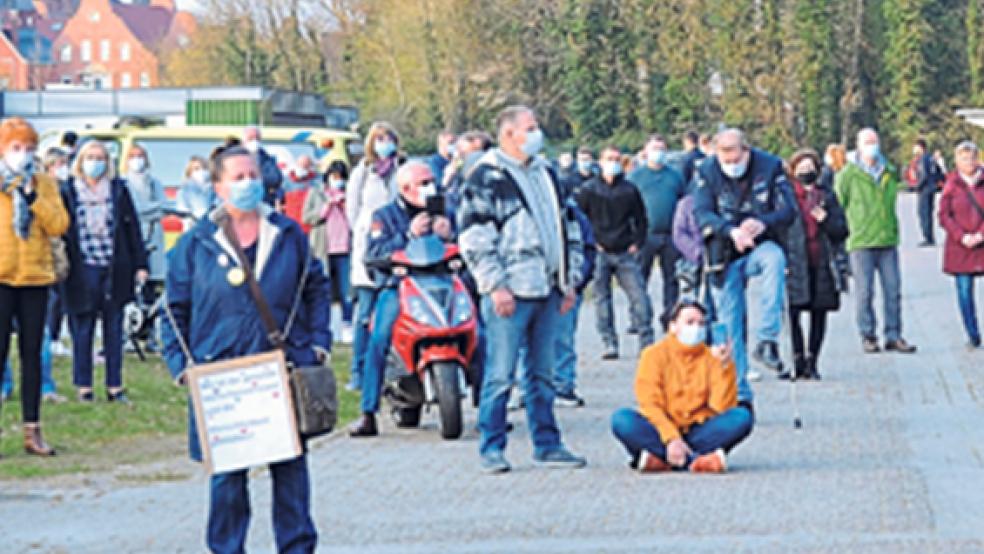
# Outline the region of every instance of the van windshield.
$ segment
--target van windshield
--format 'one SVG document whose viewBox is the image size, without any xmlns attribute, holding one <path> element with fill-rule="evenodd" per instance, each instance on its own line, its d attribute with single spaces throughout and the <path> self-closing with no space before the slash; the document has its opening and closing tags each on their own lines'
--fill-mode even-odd
<svg viewBox="0 0 984 554">
<path fill-rule="evenodd" d="M 140 139 L 135 142 L 148 150 L 151 166 L 151 173 L 161 181 L 165 187 L 179 187 L 184 181 L 184 170 L 191 156 L 196 155 L 207 159 L 214 148 L 220 145 L 220 141 L 209 139 Z M 317 159 L 315 147 L 312 143 L 264 140 L 264 148 L 270 155 L 275 157 L 280 165 L 288 164 L 301 155 L 306 154 Z"/>
</svg>

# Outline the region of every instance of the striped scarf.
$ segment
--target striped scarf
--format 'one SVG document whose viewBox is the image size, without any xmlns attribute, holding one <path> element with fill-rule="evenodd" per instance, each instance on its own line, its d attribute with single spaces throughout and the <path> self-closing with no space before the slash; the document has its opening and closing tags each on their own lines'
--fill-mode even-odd
<svg viewBox="0 0 984 554">
<path fill-rule="evenodd" d="M 22 183 L 29 182 L 30 175 L 14 172 L 4 162 L 0 160 L 0 192 L 8 194 L 12 197 L 13 211 L 12 224 L 16 236 L 22 240 L 27 240 L 34 217 L 30 209 L 30 205 L 22 187 L 17 186 Z"/>
</svg>

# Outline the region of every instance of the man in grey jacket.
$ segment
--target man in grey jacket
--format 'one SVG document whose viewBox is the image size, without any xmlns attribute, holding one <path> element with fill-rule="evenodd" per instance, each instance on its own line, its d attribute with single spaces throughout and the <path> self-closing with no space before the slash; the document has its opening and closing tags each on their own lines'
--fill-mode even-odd
<svg viewBox="0 0 984 554">
<path fill-rule="evenodd" d="M 488 473 L 503 473 L 511 469 L 503 454 L 506 446 L 506 408 L 521 342 L 529 345 L 525 399 L 536 464 L 551 467 L 583 467 L 587 461 L 569 452 L 563 445 L 553 411 L 554 393 L 552 383 L 555 337 L 559 317 L 573 307 L 583 259 L 583 247 L 572 198 L 562 191 L 549 164 L 538 157 L 544 139 L 533 110 L 523 105 L 506 108 L 497 119 L 499 146 L 483 155 L 464 185 L 458 217 L 459 245 L 481 295 L 481 313 L 486 329 L 486 359 L 479 411 L 481 468 Z"/>
</svg>

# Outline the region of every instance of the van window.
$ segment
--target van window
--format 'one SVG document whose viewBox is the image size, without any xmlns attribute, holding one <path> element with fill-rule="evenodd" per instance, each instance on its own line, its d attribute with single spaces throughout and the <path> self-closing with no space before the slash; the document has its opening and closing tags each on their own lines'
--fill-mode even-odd
<svg viewBox="0 0 984 554">
<path fill-rule="evenodd" d="M 191 156 L 197 155 L 207 159 L 215 147 L 220 145 L 222 141 L 210 139 L 138 139 L 134 142 L 145 147 L 148 151 L 151 165 L 151 173 L 156 177 L 167 187 L 176 187 L 184 182 L 184 170 Z M 281 159 L 285 153 L 294 159 L 303 154 L 314 156 L 315 150 L 313 144 L 305 143 L 273 141 L 264 141 L 264 148 L 280 162 L 285 164 L 288 160 Z"/>
</svg>

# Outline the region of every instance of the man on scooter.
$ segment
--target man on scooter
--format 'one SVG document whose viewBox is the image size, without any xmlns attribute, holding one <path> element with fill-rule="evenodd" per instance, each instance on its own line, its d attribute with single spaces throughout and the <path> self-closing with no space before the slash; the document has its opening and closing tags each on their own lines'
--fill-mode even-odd
<svg viewBox="0 0 984 554">
<path fill-rule="evenodd" d="M 362 418 L 349 430 L 352 437 L 369 437 L 379 435 L 375 415 L 379 408 L 387 355 L 392 339 L 392 328 L 399 315 L 399 299 L 397 287 L 400 278 L 380 269 L 387 266 L 393 253 L 405 248 L 409 240 L 433 233 L 446 242 L 454 241 L 453 217 L 448 214 L 433 216 L 427 210 L 428 199 L 438 194 L 433 174 L 427 164 L 417 161 L 408 161 L 398 171 L 395 177 L 400 197 L 374 212 L 365 258 L 366 266 L 371 268 L 380 287 L 374 310 L 374 323 L 368 347 L 361 401 Z"/>
</svg>

